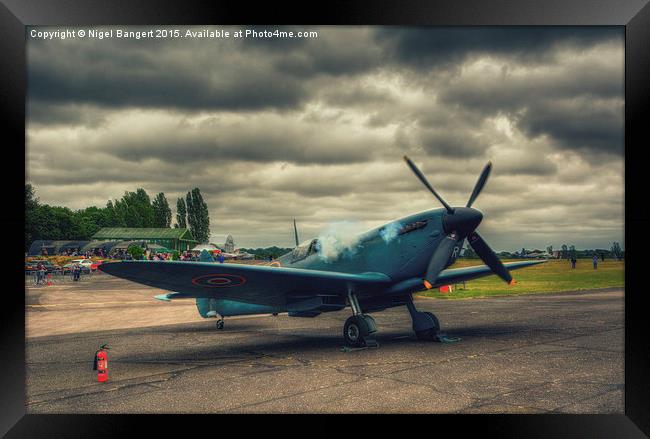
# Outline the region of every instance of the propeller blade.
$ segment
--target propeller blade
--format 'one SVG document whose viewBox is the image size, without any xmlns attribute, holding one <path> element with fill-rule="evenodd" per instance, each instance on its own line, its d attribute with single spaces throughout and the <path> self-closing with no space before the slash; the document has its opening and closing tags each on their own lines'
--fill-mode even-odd
<svg viewBox="0 0 650 439">
<path fill-rule="evenodd" d="M 411 160 L 406 156 L 403 157 L 409 167 L 418 178 L 430 191 L 441 203 L 444 206 L 448 213 L 454 213 L 454 209 L 446 203 L 442 197 L 435 191 L 424 176 Z"/>
<path fill-rule="evenodd" d="M 486 265 L 497 275 L 510 285 L 514 281 L 508 270 L 488 245 L 478 233 L 474 231 L 468 235 L 468 241 L 470 245 Z"/>
<path fill-rule="evenodd" d="M 484 168 L 479 178 L 467 203 L 466 207 L 470 207 L 476 199 L 482 190 L 489 176 L 491 170 L 492 164 L 490 161 Z"/>
<path fill-rule="evenodd" d="M 433 255 L 429 263 L 426 273 L 424 283 L 427 289 L 431 289 L 435 283 L 439 274 L 442 271 L 452 255 L 454 248 L 458 243 L 456 234 L 452 233 L 442 240 Z"/>
</svg>

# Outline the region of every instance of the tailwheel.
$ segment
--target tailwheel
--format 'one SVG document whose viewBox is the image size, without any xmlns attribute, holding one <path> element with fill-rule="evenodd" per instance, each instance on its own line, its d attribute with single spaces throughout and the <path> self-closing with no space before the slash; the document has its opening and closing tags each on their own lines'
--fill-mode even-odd
<svg viewBox="0 0 650 439">
<path fill-rule="evenodd" d="M 376 332 L 376 325 L 374 320 L 371 316 L 359 314 L 361 315 L 354 315 L 348 318 L 345 323 L 343 332 L 344 338 L 347 344 L 352 347 L 367 347 L 368 337 L 371 333 Z"/>
<path fill-rule="evenodd" d="M 216 328 L 219 330 L 223 330 L 225 324 L 223 319 L 218 319 L 216 323 Z"/>
<path fill-rule="evenodd" d="M 428 328 L 421 330 L 417 330 L 415 331 L 417 339 L 422 340 L 432 341 L 437 341 L 440 328 L 439 322 L 437 318 L 433 313 L 427 312 L 420 312 L 420 318 L 424 317 L 429 323 Z"/>
</svg>

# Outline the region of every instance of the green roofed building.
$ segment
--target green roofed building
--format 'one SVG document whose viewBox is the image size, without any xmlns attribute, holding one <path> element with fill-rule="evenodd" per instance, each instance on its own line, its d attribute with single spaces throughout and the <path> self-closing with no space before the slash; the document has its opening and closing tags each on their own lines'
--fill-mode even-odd
<svg viewBox="0 0 650 439">
<path fill-rule="evenodd" d="M 188 228 L 110 228 L 102 228 L 92 236 L 92 239 L 98 241 L 144 241 L 148 243 L 158 244 L 168 249 L 182 251 L 189 250 L 198 244 Z"/>
</svg>

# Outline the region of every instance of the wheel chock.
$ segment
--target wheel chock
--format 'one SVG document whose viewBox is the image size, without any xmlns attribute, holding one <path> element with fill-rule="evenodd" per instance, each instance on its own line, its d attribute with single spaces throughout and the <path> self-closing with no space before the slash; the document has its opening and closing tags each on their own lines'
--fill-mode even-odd
<svg viewBox="0 0 650 439">
<path fill-rule="evenodd" d="M 370 349 L 378 348 L 379 344 L 373 339 L 367 339 L 366 342 L 366 346 L 356 348 L 345 346 L 344 345 L 341 349 L 342 352 L 352 352 L 365 350 Z"/>
<path fill-rule="evenodd" d="M 438 333 L 435 337 L 435 341 L 442 343 L 451 343 L 458 342 L 462 340 L 460 337 L 451 337 L 443 333 Z"/>
</svg>

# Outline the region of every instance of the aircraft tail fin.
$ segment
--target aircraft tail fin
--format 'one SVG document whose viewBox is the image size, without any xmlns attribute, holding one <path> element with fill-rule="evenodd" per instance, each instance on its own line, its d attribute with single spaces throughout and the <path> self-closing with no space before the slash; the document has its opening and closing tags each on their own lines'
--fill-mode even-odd
<svg viewBox="0 0 650 439">
<path fill-rule="evenodd" d="M 295 218 L 293 221 L 294 228 L 295 242 L 296 248 L 299 244 L 299 241 L 297 229 L 296 222 Z"/>
</svg>

